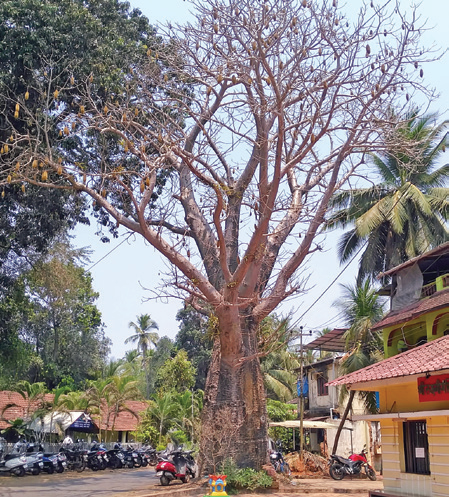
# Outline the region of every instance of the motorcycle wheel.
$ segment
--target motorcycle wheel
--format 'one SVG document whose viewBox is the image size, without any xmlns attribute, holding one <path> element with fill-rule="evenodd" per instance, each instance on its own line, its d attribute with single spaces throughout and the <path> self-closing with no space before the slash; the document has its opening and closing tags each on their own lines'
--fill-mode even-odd
<svg viewBox="0 0 449 497">
<path fill-rule="evenodd" d="M 190 479 L 190 475 L 188 474 L 186 474 L 185 477 L 181 478 L 182 483 L 189 483 Z"/>
<path fill-rule="evenodd" d="M 49 466 L 45 469 L 48 474 L 53 474 L 55 470 L 53 466 L 51 466 L 53 465 Z"/>
<path fill-rule="evenodd" d="M 12 470 L 11 473 L 15 475 L 16 476 L 21 477 L 25 476 L 26 471 L 25 470 L 23 467 L 23 465 Z"/>
<path fill-rule="evenodd" d="M 331 477 L 335 480 L 341 480 L 344 478 L 345 474 L 343 468 L 343 466 L 337 463 L 333 463 L 329 468 L 329 473 Z"/>
<path fill-rule="evenodd" d="M 373 468 L 369 467 L 366 468 L 366 473 L 369 479 L 373 481 L 376 481 L 377 477 L 375 472 Z"/>
<path fill-rule="evenodd" d="M 31 474 L 35 476 L 39 475 L 41 471 L 40 468 L 36 467 L 33 467 L 31 471 Z"/>
<path fill-rule="evenodd" d="M 64 471 L 64 466 L 60 465 L 59 464 L 55 471 L 58 473 L 63 473 Z"/>
<path fill-rule="evenodd" d="M 143 458 L 141 466 L 143 467 L 147 467 L 148 466 L 148 462 L 145 458 L 144 460 Z"/>
<path fill-rule="evenodd" d="M 76 466 L 75 468 L 77 472 L 83 472 L 86 466 L 86 464 L 84 460 L 81 460 Z"/>
<path fill-rule="evenodd" d="M 290 476 L 291 475 L 291 471 L 290 467 L 288 463 L 284 463 L 283 465 L 283 469 L 282 473 L 286 476 Z"/>
<path fill-rule="evenodd" d="M 127 466 L 127 467 L 131 469 L 132 468 L 134 468 L 134 462 L 132 461 L 128 461 Z"/>
<path fill-rule="evenodd" d="M 151 457 L 150 461 L 149 462 L 150 466 L 156 466 L 158 461 L 157 458 L 158 457 Z"/>
<path fill-rule="evenodd" d="M 170 482 L 170 479 L 166 476 L 164 475 L 160 477 L 160 480 L 161 486 L 168 486 Z"/>
</svg>

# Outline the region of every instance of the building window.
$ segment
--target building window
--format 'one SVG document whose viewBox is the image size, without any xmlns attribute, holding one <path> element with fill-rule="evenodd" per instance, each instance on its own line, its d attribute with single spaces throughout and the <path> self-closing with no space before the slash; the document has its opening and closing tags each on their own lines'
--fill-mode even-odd
<svg viewBox="0 0 449 497">
<path fill-rule="evenodd" d="M 426 421 L 408 421 L 403 423 L 403 437 L 404 443 L 405 469 L 407 473 L 422 474 L 430 475 L 430 470 L 427 429 L 426 426 Z"/>
<path fill-rule="evenodd" d="M 329 381 L 326 375 L 322 373 L 319 373 L 317 377 L 317 384 L 318 396 L 327 396 L 328 394 L 328 386 L 325 384 Z"/>
</svg>

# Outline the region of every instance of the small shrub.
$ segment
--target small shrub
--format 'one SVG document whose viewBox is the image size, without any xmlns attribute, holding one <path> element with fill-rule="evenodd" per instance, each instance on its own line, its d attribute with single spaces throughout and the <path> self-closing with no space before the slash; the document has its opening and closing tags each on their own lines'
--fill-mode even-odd
<svg viewBox="0 0 449 497">
<path fill-rule="evenodd" d="M 251 468 L 238 468 L 232 459 L 229 458 L 224 461 L 220 467 L 220 473 L 227 475 L 226 484 L 226 491 L 231 495 L 236 494 L 238 490 L 248 490 L 252 491 L 259 488 L 266 488 L 272 486 L 272 478 L 264 471 L 257 471 Z"/>
</svg>

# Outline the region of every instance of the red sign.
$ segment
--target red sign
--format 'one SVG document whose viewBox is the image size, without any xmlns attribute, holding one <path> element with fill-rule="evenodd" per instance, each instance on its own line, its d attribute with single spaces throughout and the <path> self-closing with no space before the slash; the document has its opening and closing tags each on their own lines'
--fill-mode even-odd
<svg viewBox="0 0 449 497">
<path fill-rule="evenodd" d="M 449 373 L 444 375 L 438 375 L 420 378 L 418 378 L 418 385 L 419 401 L 422 402 L 438 401 L 449 400 Z"/>
</svg>

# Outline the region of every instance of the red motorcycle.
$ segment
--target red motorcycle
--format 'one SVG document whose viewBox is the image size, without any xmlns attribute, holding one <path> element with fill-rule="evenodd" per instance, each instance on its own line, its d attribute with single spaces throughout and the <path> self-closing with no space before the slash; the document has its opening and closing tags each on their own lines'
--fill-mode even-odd
<svg viewBox="0 0 449 497">
<path fill-rule="evenodd" d="M 183 451 L 179 449 L 170 452 L 160 459 L 156 467 L 156 474 L 160 479 L 161 486 L 168 486 L 172 480 L 177 479 L 181 480 L 184 484 L 190 482 L 191 471 Z"/>
<path fill-rule="evenodd" d="M 331 455 L 329 462 L 329 475 L 335 480 L 341 480 L 346 476 L 351 476 L 360 474 L 363 469 L 370 480 L 376 481 L 376 474 L 373 468 L 369 464 L 366 457 L 366 451 L 365 449 L 359 454 L 353 454 L 347 459 L 337 455 Z"/>
</svg>

